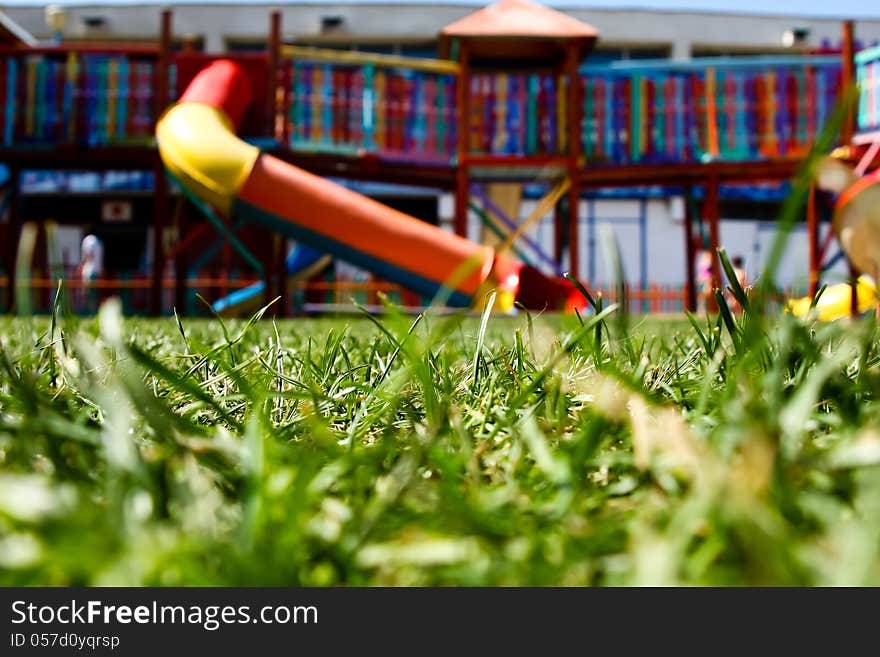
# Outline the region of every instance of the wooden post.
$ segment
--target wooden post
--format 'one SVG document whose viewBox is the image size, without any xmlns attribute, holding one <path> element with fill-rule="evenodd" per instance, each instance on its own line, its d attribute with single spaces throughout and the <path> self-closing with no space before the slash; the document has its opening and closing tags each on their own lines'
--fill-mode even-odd
<svg viewBox="0 0 880 657">
<path fill-rule="evenodd" d="M 467 233 L 468 204 L 469 196 L 469 178 L 467 165 L 469 145 L 470 121 L 470 55 L 467 40 L 461 40 L 459 50 L 459 60 L 460 68 L 456 98 L 459 111 L 458 122 L 456 169 L 456 184 L 454 230 L 457 235 L 466 237 Z"/>
<path fill-rule="evenodd" d="M 169 70 L 171 65 L 172 47 L 172 11 L 164 8 L 161 13 L 161 22 L 159 42 L 159 50 L 156 63 L 156 69 L 154 81 L 154 104 L 153 131 L 155 134 L 155 124 L 168 104 L 169 90 Z"/>
<path fill-rule="evenodd" d="M 811 298 L 815 296 L 818 290 L 821 267 L 819 247 L 818 199 L 815 183 L 811 183 L 808 196 L 806 212 L 809 253 L 808 293 Z"/>
<path fill-rule="evenodd" d="M 576 278 L 580 279 L 579 260 L 579 210 L 580 192 L 579 177 L 574 170 L 571 180 L 571 184 L 567 193 L 568 197 L 568 213 L 569 269 L 570 274 Z"/>
<path fill-rule="evenodd" d="M 695 255 L 693 233 L 693 227 L 692 204 L 690 203 L 692 191 L 690 187 L 684 188 L 684 227 L 686 267 L 686 308 L 692 312 L 696 312 L 697 306 L 696 284 L 695 271 Z"/>
<path fill-rule="evenodd" d="M 722 289 L 720 261 L 718 254 L 718 249 L 720 245 L 720 230 L 719 183 L 717 175 L 711 173 L 707 180 L 704 204 L 704 214 L 709 223 L 710 233 L 710 246 L 712 258 L 711 286 L 712 290 Z M 709 305 L 713 310 L 717 310 L 717 304 L 710 298 Z"/>
<path fill-rule="evenodd" d="M 580 99 L 580 80 L 578 72 L 580 57 L 580 45 L 573 41 L 568 47 L 566 55 L 565 70 L 568 85 L 566 97 L 566 104 L 568 173 L 570 180 L 570 186 L 568 190 L 568 227 L 569 271 L 572 276 L 579 279 L 579 212 L 580 190 L 580 167 L 582 156 L 582 120 L 583 108 Z"/>
<path fill-rule="evenodd" d="M 853 20 L 843 21 L 842 30 L 842 64 L 841 87 L 845 94 L 849 93 L 851 88 L 855 83 L 854 45 L 853 30 Z M 845 146 L 850 146 L 852 142 L 856 123 L 856 113 L 858 109 L 857 103 L 853 103 L 846 113 L 841 128 L 841 143 Z"/>
<path fill-rule="evenodd" d="M 263 294 L 263 305 L 267 305 L 276 295 L 277 284 L 277 259 L 276 255 L 278 234 L 267 229 L 262 229 L 267 235 L 267 247 L 264 252 L 266 254 L 264 262 L 265 266 L 264 275 L 265 284 Z"/>
<path fill-rule="evenodd" d="M 162 294 L 165 260 L 164 243 L 168 206 L 168 184 L 164 167 L 157 150 L 153 159 L 153 170 L 155 182 L 153 228 L 153 249 L 154 247 L 150 313 L 157 316 L 162 312 Z M 167 105 L 169 93 L 169 69 L 171 61 L 172 35 L 172 13 L 170 9 L 164 9 L 161 15 L 161 28 L 158 57 L 156 66 L 154 108 L 154 125 Z"/>
<path fill-rule="evenodd" d="M 282 67 L 280 84 L 282 88 L 280 114 L 281 128 L 279 137 L 283 147 L 288 148 L 290 144 L 291 115 L 292 95 L 293 69 L 292 62 L 289 61 Z"/>
<path fill-rule="evenodd" d="M 268 77 L 266 107 L 266 120 L 265 136 L 276 137 L 275 123 L 277 112 L 277 95 L 281 56 L 281 23 L 282 15 L 280 10 L 273 10 L 270 16 L 270 28 L 268 44 Z"/>
<path fill-rule="evenodd" d="M 162 315 L 162 297 L 165 262 L 165 231 L 169 203 L 168 182 L 163 164 L 157 150 L 154 155 L 153 171 L 155 182 L 154 190 L 153 227 L 153 263 L 150 313 L 155 316 Z"/>
<path fill-rule="evenodd" d="M 564 209 L 564 205 L 561 200 L 554 206 L 554 258 L 557 263 L 562 263 L 564 236 L 563 226 L 566 220 Z"/>
<path fill-rule="evenodd" d="M 189 261 L 188 254 L 190 249 L 182 249 L 178 247 L 174 251 L 175 285 L 174 304 L 178 314 L 185 315 L 187 311 L 187 284 Z M 189 204 L 181 194 L 175 202 L 174 222 L 178 245 L 186 236 L 189 225 L 188 216 Z"/>
<path fill-rule="evenodd" d="M 275 308 L 275 315 L 282 318 L 289 315 L 290 300 L 289 295 L 288 276 L 286 263 L 287 251 L 287 238 L 279 233 L 276 248 L 276 257 L 278 265 L 278 274 L 277 293 L 280 298 Z"/>
<path fill-rule="evenodd" d="M 466 164 L 458 164 L 456 171 L 456 178 L 454 218 L 454 233 L 463 237 L 467 237 L 467 226 L 469 198 L 469 178 Z"/>
<path fill-rule="evenodd" d="M 5 257 L 8 264 L 7 271 L 7 312 L 11 313 L 15 304 L 15 264 L 22 223 L 20 201 L 20 173 L 18 169 L 10 167 L 8 185 L 9 200 L 7 205 L 8 209 L 8 231 Z"/>
</svg>

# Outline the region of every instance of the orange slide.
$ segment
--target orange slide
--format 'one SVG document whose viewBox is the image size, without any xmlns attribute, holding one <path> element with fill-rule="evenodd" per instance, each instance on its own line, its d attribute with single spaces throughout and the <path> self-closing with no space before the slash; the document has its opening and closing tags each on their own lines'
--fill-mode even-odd
<svg viewBox="0 0 880 657">
<path fill-rule="evenodd" d="M 531 309 L 567 310 L 574 307 L 583 308 L 584 300 L 567 280 L 547 277 L 532 267 L 398 211 L 260 151 L 236 137 L 235 131 L 252 99 L 251 85 L 241 68 L 229 60 L 218 60 L 198 73 L 179 101 L 162 116 L 157 126 L 157 142 L 165 166 L 190 191 L 228 216 L 256 221 L 299 242 L 342 259 L 427 296 L 434 296 L 444 285 L 452 289 L 447 304 L 462 307 L 480 307 L 490 290 L 496 289 L 498 309 L 510 310 L 516 301 Z"/>
</svg>

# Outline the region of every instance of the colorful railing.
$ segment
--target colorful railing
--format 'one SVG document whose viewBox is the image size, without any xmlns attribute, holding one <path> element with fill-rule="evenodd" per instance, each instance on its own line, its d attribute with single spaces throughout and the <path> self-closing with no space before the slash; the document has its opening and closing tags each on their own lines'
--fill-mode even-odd
<svg viewBox="0 0 880 657">
<path fill-rule="evenodd" d="M 841 69 L 839 59 L 832 56 L 695 60 L 686 63 L 658 62 L 621 63 L 584 69 L 582 97 L 584 105 L 583 142 L 587 159 L 616 163 L 697 161 L 708 159 L 750 160 L 803 155 L 832 111 L 840 84 Z"/>
<path fill-rule="evenodd" d="M 449 61 L 417 59 L 286 46 L 283 50 L 286 85 L 284 139 L 292 149 L 346 154 L 373 153 L 387 159 L 416 160 L 449 163 L 456 146 L 456 83 L 457 65 Z"/>
<path fill-rule="evenodd" d="M 857 124 L 859 132 L 871 132 L 880 130 L 880 47 L 874 47 L 856 54 L 855 58 L 857 70 L 857 80 L 859 91 L 858 114 Z"/>
<path fill-rule="evenodd" d="M 566 146 L 565 83 L 554 75 L 493 73 L 489 74 L 474 74 L 471 78 L 471 129 L 469 147 L 471 153 L 478 154 L 536 156 L 564 154 Z"/>
<path fill-rule="evenodd" d="M 836 56 L 793 56 L 695 60 L 690 62 L 642 61 L 583 67 L 578 94 L 584 152 L 588 161 L 616 164 L 702 161 L 708 159 L 746 160 L 801 156 L 833 110 L 840 84 L 841 68 Z M 459 68 L 454 62 L 286 46 L 281 49 L 274 117 L 268 94 L 258 94 L 245 133 L 274 137 L 293 150 L 359 155 L 415 162 L 452 163 L 457 149 Z M 174 55 L 167 71 L 158 71 L 158 48 L 90 49 L 67 47 L 26 50 L 0 49 L 0 144 L 6 148 L 77 144 L 90 146 L 150 143 L 159 104 L 154 101 L 161 76 L 171 99 L 206 56 Z M 565 82 L 552 74 L 474 74 L 469 81 L 471 95 L 468 149 L 475 154 L 524 156 L 561 154 L 566 150 Z M 859 130 L 877 130 L 880 113 L 880 49 L 859 53 Z M 268 91 L 269 58 L 257 55 L 245 62 L 257 85 Z"/>
<path fill-rule="evenodd" d="M 0 105 L 2 132 L 0 139 L 4 147 L 75 144 L 88 146 L 149 143 L 152 139 L 156 108 L 154 103 L 157 71 L 157 49 L 79 50 L 50 48 L 29 50 L 8 50 L 0 52 Z"/>
</svg>

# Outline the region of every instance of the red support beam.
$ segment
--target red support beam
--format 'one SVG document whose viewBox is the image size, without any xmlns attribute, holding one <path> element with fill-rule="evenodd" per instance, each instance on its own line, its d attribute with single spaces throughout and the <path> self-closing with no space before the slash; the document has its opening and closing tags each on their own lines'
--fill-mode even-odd
<svg viewBox="0 0 880 657">
<path fill-rule="evenodd" d="M 554 208 L 554 258 L 557 263 L 562 263 L 563 247 L 564 240 L 563 227 L 565 221 L 563 204 L 559 201 Z"/>
<path fill-rule="evenodd" d="M 460 69 L 457 81 L 457 103 L 459 110 L 457 144 L 457 167 L 456 171 L 454 232 L 460 236 L 467 236 L 467 226 L 469 191 L 468 158 L 470 127 L 470 56 L 467 41 L 462 39 L 459 50 L 459 59 Z"/>
<path fill-rule="evenodd" d="M 820 265 L 825 261 L 827 254 L 832 242 L 836 238 L 836 234 L 833 229 L 829 228 L 826 233 L 824 238 L 822 240 L 818 255 L 818 261 Z"/>
<path fill-rule="evenodd" d="M 275 122 L 277 113 L 278 98 L 277 97 L 281 57 L 281 25 L 282 15 L 280 10 L 273 10 L 270 16 L 270 29 L 268 43 L 268 77 L 266 105 L 266 120 L 265 136 L 272 137 L 276 136 Z"/>
<path fill-rule="evenodd" d="M 223 240 L 220 252 L 220 265 L 222 273 L 222 277 L 228 281 L 232 265 L 232 258 L 233 254 L 230 240 Z M 222 216 L 221 219 L 225 227 L 227 234 L 234 234 L 234 229 L 231 221 L 226 216 Z M 224 296 L 228 296 L 231 292 L 228 282 L 223 288 L 222 292 Z M 269 239 L 272 240 L 272 233 L 269 233 Z"/>
<path fill-rule="evenodd" d="M 168 184 L 163 163 L 157 151 L 153 155 L 153 169 L 155 181 L 153 229 L 153 263 L 150 313 L 157 316 L 162 313 L 162 292 L 165 261 L 165 230 L 169 203 Z M 161 15 L 161 30 L 156 73 L 154 107 L 156 121 L 164 110 L 169 97 L 169 70 L 171 59 L 172 37 L 172 11 L 166 8 Z"/>
<path fill-rule="evenodd" d="M 155 124 L 168 104 L 169 90 L 169 70 L 171 65 L 172 49 L 172 10 L 164 9 L 161 13 L 161 22 L 159 44 L 156 66 L 154 96 L 153 100 L 154 106 L 154 118 L 153 133 L 155 133 Z"/>
<path fill-rule="evenodd" d="M 152 283 L 150 305 L 150 313 L 156 316 L 161 315 L 163 310 L 162 292 L 165 267 L 166 263 L 165 240 L 169 203 L 169 186 L 163 163 L 157 151 L 154 158 L 155 162 L 153 169 L 155 181 L 153 199 L 154 204 L 153 215 L 153 260 Z"/>
<path fill-rule="evenodd" d="M 278 275 L 277 293 L 280 297 L 279 301 L 273 309 L 273 315 L 283 318 L 289 316 L 289 310 L 290 302 L 288 284 L 288 278 L 286 266 L 287 244 L 287 240 L 284 236 L 279 234 L 277 237 L 275 256 L 277 263 Z"/>
<path fill-rule="evenodd" d="M 465 162 L 472 166 L 481 166 L 532 169 L 539 167 L 556 167 L 562 170 L 569 165 L 568 155 L 530 155 L 526 157 L 521 155 L 516 155 L 483 153 L 479 154 L 465 153 Z"/>
<path fill-rule="evenodd" d="M 182 237 L 187 233 L 189 209 L 189 204 L 181 194 L 175 201 L 174 217 L 173 222 L 176 239 L 176 246 L 172 253 L 166 254 L 166 257 L 173 258 L 175 273 L 175 282 L 174 305 L 180 315 L 186 314 L 187 298 L 187 277 L 189 265 L 189 250 L 178 248 L 182 241 Z"/>
<path fill-rule="evenodd" d="M 467 237 L 467 227 L 469 196 L 469 179 L 466 165 L 459 165 L 456 171 L 455 206 L 454 209 L 454 233 L 463 237 Z"/>
<path fill-rule="evenodd" d="M 169 203 L 168 182 L 163 164 L 157 150 L 154 159 L 153 171 L 155 180 L 153 199 L 154 206 L 153 215 L 153 259 L 152 282 L 150 305 L 150 313 L 155 316 L 162 315 L 162 292 L 165 263 L 165 232 Z"/>
<path fill-rule="evenodd" d="M 282 91 L 281 98 L 280 120 L 281 122 L 279 138 L 283 147 L 288 148 L 290 143 L 291 116 L 292 94 L 292 85 L 293 67 L 289 61 L 282 61 L 282 66 L 280 83 Z"/>
<path fill-rule="evenodd" d="M 149 142 L 136 146 L 122 146 L 116 145 L 104 147 L 98 146 L 92 147 L 69 144 L 55 144 L 51 150 L 43 149 L 0 148 L 0 160 L 9 166 L 21 169 L 33 168 L 38 169 L 48 168 L 58 170 L 81 170 L 85 168 L 94 171 L 102 171 L 126 169 L 148 169 L 152 167 L 154 146 Z"/>
<path fill-rule="evenodd" d="M 842 47 L 841 51 L 842 63 L 841 87 L 847 94 L 855 82 L 853 20 L 847 20 L 842 23 Z M 855 132 L 857 104 L 853 103 L 846 113 L 841 128 L 841 144 L 851 146 Z"/>
<path fill-rule="evenodd" d="M 264 262 L 265 266 L 264 277 L 265 275 L 265 284 L 263 294 L 263 306 L 268 305 L 277 295 L 277 280 L 279 272 L 277 255 L 279 235 L 266 229 L 268 242 L 268 256 Z M 274 307 L 271 312 L 275 312 Z"/>
<path fill-rule="evenodd" d="M 8 264 L 6 273 L 7 277 L 7 312 L 12 313 L 15 302 L 15 264 L 22 221 L 20 214 L 20 173 L 18 169 L 10 168 L 9 172 L 8 187 L 9 200 L 7 205 L 8 209 L 7 240 L 5 257 Z"/>
<path fill-rule="evenodd" d="M 0 56 L 17 55 L 51 55 L 64 56 L 69 53 L 86 54 L 118 54 L 147 56 L 158 54 L 158 47 L 154 45 L 147 45 L 128 43 L 105 43 L 101 44 L 89 43 L 78 43 L 66 40 L 62 46 L 42 46 L 34 47 L 18 45 L 0 45 Z"/>
<path fill-rule="evenodd" d="M 686 162 L 678 163 L 589 166 L 580 170 L 581 183 L 584 188 L 619 187 L 628 187 L 648 185 L 673 185 L 704 184 L 708 176 L 715 176 L 720 182 L 733 183 L 784 181 L 793 179 L 804 162 L 802 158 L 780 158 L 771 160 L 745 161 Z"/>
<path fill-rule="evenodd" d="M 276 148 L 269 151 L 275 157 L 305 169 L 316 175 L 342 177 L 357 180 L 373 181 L 439 188 L 451 191 L 456 189 L 456 168 L 451 162 L 438 165 L 426 165 L 415 163 L 383 159 L 373 155 L 359 157 L 325 153 L 310 153 L 303 151 L 294 151 L 287 148 Z"/>
<path fill-rule="evenodd" d="M 568 199 L 568 211 L 569 215 L 568 219 L 569 261 L 569 271 L 572 276 L 579 279 L 579 213 L 580 187 L 576 176 L 572 178 L 570 186 L 567 193 Z"/>
<path fill-rule="evenodd" d="M 566 95 L 566 111 L 567 153 L 570 165 L 577 169 L 582 153 L 582 143 L 581 132 L 583 113 L 583 108 L 580 99 L 580 77 L 578 72 L 579 64 L 579 47 L 571 44 L 567 49 L 565 65 L 565 74 L 567 82 Z"/>
<path fill-rule="evenodd" d="M 196 241 L 200 239 L 208 233 L 213 227 L 208 221 L 202 221 L 184 236 L 182 231 L 178 236 L 178 240 L 174 247 L 167 255 L 167 257 L 176 257 L 180 254 L 190 249 Z"/>
<path fill-rule="evenodd" d="M 569 270 L 572 276 L 579 279 L 579 231 L 580 171 L 582 159 L 582 133 L 583 103 L 580 102 L 580 77 L 578 72 L 580 56 L 580 45 L 573 43 L 568 46 L 565 65 L 565 72 L 567 80 L 566 116 L 567 124 L 567 150 L 569 175 L 571 183 L 568 192 L 568 222 Z"/>
<path fill-rule="evenodd" d="M 685 188 L 684 193 L 684 228 L 686 263 L 686 305 L 688 310 L 695 312 L 697 308 L 696 284 L 695 271 L 695 255 L 693 233 L 693 226 L 692 205 L 690 202 L 691 188 Z"/>
<path fill-rule="evenodd" d="M 818 290 L 821 267 L 819 244 L 818 199 L 815 183 L 811 183 L 809 191 L 806 210 L 807 216 L 807 229 L 809 248 L 809 268 L 808 291 L 809 297 L 814 297 Z"/>
<path fill-rule="evenodd" d="M 713 290 L 722 288 L 720 260 L 718 254 L 718 250 L 720 246 L 720 217 L 719 194 L 719 182 L 717 176 L 709 176 L 707 180 L 704 204 L 704 215 L 709 224 L 710 234 L 710 246 L 712 258 L 711 286 Z M 717 309 L 717 305 L 710 299 L 709 304 L 712 309 Z"/>
</svg>

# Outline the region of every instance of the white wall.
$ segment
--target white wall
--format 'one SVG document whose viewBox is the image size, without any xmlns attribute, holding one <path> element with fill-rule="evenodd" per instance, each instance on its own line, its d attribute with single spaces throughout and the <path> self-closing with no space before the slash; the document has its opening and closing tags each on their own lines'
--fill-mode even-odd
<svg viewBox="0 0 880 657">
<path fill-rule="evenodd" d="M 611 226 L 617 239 L 627 280 L 635 286 L 641 282 L 640 233 L 639 217 L 641 200 L 610 200 L 581 200 L 579 234 L 580 278 L 596 286 L 609 285 L 612 280 L 606 267 L 598 225 L 606 223 Z M 684 226 L 674 201 L 663 199 L 647 199 L 646 205 L 647 255 L 647 278 L 649 282 L 664 285 L 683 285 L 686 278 Z M 721 244 L 731 256 L 742 255 L 749 280 L 754 281 L 764 269 L 776 234 L 776 222 L 722 218 L 719 226 Z M 804 224 L 799 224 L 788 237 L 776 277 L 777 284 L 784 287 L 806 288 L 808 268 L 808 244 Z M 549 213 L 526 232 L 549 254 L 553 255 L 553 214 Z M 451 231 L 454 206 L 452 194 L 443 194 L 438 205 L 441 225 Z M 840 261 L 822 276 L 824 281 L 837 282 L 845 279 L 847 271 L 844 261 Z M 479 220 L 472 212 L 469 217 L 468 232 L 470 239 L 479 239 Z M 591 250 L 588 216 L 591 204 L 595 218 L 595 244 Z M 536 201 L 528 200 L 522 203 L 520 221 L 528 216 L 535 207 Z M 591 254 L 594 259 L 595 279 L 589 280 Z M 833 256 L 837 249 L 836 242 L 827 256 Z M 531 253 L 527 246 L 518 243 L 527 254 Z"/>
<path fill-rule="evenodd" d="M 565 9 L 566 13 L 595 26 L 600 31 L 600 41 L 610 45 L 668 46 L 677 60 L 687 58 L 694 46 L 780 50 L 782 33 L 792 27 L 805 27 L 810 30 L 805 47 L 818 46 L 825 37 L 837 43 L 841 33 L 840 20 L 796 17 L 797 9 L 789 11 L 796 16 L 751 15 L 741 13 L 637 10 L 623 7 L 619 9 Z M 174 14 L 174 33 L 179 36 L 190 33 L 204 36 L 207 51 L 222 51 L 228 38 L 262 40 L 267 36 L 270 12 L 279 6 L 268 3 L 244 3 L 200 4 L 147 2 L 110 6 L 99 2 L 65 7 L 68 17 L 66 38 L 154 40 L 159 31 L 159 17 L 163 3 L 173 7 Z M 401 41 L 434 39 L 444 26 L 474 11 L 480 4 L 384 4 L 380 2 L 351 4 L 342 3 L 296 2 L 281 6 L 284 37 L 290 38 L 319 37 L 322 15 L 343 17 L 343 28 L 329 37 L 340 41 L 392 37 Z M 44 2 L 35 1 L 33 6 L 10 6 L 3 9 L 10 17 L 41 40 L 51 36 L 44 20 Z M 855 35 L 867 43 L 880 38 L 880 20 L 858 20 Z M 106 28 L 91 31 L 85 26 L 84 17 L 105 17 Z"/>
</svg>

